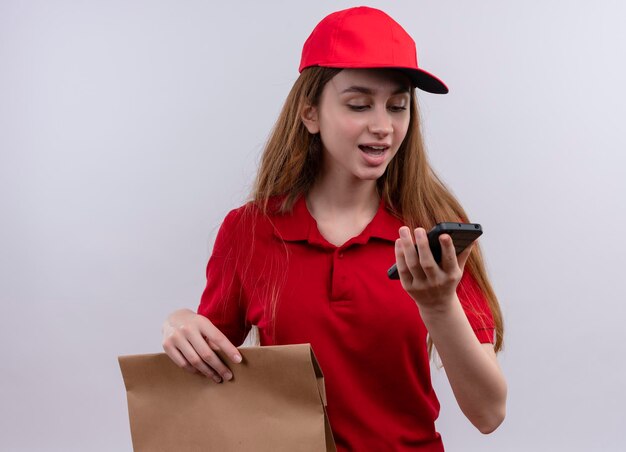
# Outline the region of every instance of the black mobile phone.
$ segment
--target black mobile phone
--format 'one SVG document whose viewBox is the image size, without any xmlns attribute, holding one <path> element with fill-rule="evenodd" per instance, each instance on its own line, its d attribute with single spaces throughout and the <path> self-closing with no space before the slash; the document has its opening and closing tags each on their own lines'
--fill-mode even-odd
<svg viewBox="0 0 626 452">
<path fill-rule="evenodd" d="M 453 241 L 457 255 L 460 253 L 483 233 L 481 225 L 474 223 L 462 223 L 445 222 L 437 224 L 427 233 L 430 249 L 436 262 L 440 263 L 442 255 L 441 246 L 439 240 L 439 236 L 443 234 L 449 234 Z M 397 268 L 395 263 L 387 272 L 389 279 L 399 279 Z"/>
</svg>

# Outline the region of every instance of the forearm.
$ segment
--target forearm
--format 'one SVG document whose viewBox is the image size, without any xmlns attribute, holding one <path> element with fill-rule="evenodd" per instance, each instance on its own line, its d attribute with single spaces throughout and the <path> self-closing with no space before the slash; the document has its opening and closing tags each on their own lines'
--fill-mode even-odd
<svg viewBox="0 0 626 452">
<path fill-rule="evenodd" d="M 507 389 L 504 376 L 497 362 L 493 348 L 489 349 L 479 342 L 469 323 L 457 296 L 451 302 L 440 305 L 437 309 L 428 309 L 420 308 L 421 315 L 443 364 L 455 397 L 461 409 L 468 419 L 483 433 L 490 433 L 504 420 Z M 446 306 L 445 310 L 441 306 Z"/>
</svg>

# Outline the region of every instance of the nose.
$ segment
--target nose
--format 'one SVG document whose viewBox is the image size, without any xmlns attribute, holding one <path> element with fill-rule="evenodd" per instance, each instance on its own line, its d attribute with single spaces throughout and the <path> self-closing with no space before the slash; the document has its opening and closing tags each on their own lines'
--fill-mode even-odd
<svg viewBox="0 0 626 452">
<path fill-rule="evenodd" d="M 372 110 L 372 116 L 368 128 L 371 133 L 378 136 L 385 136 L 393 132 L 392 120 L 387 109 L 383 107 L 384 108 L 376 108 Z"/>
</svg>

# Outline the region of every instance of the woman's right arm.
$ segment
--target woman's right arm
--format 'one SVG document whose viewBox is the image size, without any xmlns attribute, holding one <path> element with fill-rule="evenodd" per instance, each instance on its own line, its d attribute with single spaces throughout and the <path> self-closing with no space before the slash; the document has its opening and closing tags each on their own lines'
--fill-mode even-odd
<svg viewBox="0 0 626 452">
<path fill-rule="evenodd" d="M 232 363 L 237 364 L 243 360 L 238 350 L 218 328 L 207 318 L 188 309 L 180 309 L 170 314 L 162 326 L 163 340 L 163 349 L 172 360 L 180 367 L 192 373 L 200 372 L 218 383 L 232 379 L 232 373 L 215 352 L 222 350 Z"/>
<path fill-rule="evenodd" d="M 242 290 L 238 275 L 238 267 L 241 263 L 242 230 L 249 230 L 248 224 L 241 225 L 242 208 L 231 211 L 225 218 L 218 232 L 206 270 L 206 285 L 201 298 L 197 313 L 188 309 L 180 309 L 171 313 L 162 325 L 163 348 L 169 357 L 180 367 L 192 373 L 200 372 L 218 383 L 232 379 L 232 374 L 227 366 L 215 352 L 221 351 L 227 362 L 236 364 L 242 361 L 241 355 L 232 342 L 241 344 L 249 331 L 241 298 Z"/>
</svg>

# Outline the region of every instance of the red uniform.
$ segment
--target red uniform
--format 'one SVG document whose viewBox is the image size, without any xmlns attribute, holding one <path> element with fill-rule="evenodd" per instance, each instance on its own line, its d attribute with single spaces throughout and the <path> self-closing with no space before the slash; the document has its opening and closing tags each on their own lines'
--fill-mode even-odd
<svg viewBox="0 0 626 452">
<path fill-rule="evenodd" d="M 207 269 L 207 285 L 197 312 L 207 317 L 236 345 L 241 345 L 252 324 L 259 326 L 261 345 L 311 343 L 325 377 L 329 417 L 338 451 L 443 451 L 443 446 L 434 424 L 439 412 L 439 403 L 432 387 L 426 341 L 427 332 L 416 305 L 397 280 L 389 280 L 385 271 L 395 262 L 394 242 L 403 223 L 389 213 L 382 202 L 373 220 L 360 234 L 338 247 L 324 240 L 302 197 L 296 203 L 291 214 L 262 216 L 255 207 L 235 209 L 228 214 L 219 231 Z M 470 274 L 466 271 L 456 291 L 480 343 L 493 342 L 494 325 L 486 300 Z M 274 335 L 269 323 L 273 295 L 276 299 Z"/>
</svg>

